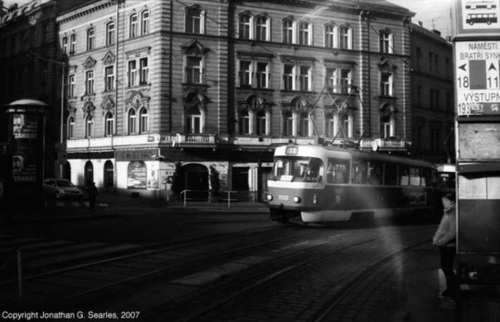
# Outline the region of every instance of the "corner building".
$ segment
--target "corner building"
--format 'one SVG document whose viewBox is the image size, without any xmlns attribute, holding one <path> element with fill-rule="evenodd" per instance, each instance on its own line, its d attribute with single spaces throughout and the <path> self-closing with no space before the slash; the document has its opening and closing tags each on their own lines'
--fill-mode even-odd
<svg viewBox="0 0 500 322">
<path fill-rule="evenodd" d="M 273 146 L 286 143 L 312 144 L 319 141 L 338 143 L 355 140 L 365 149 L 403 151 L 411 150 L 410 68 L 409 29 L 412 12 L 383 0 L 346 2 L 342 1 L 115 1 L 93 1 L 57 17 L 62 55 L 67 60 L 66 121 L 66 149 L 72 181 L 80 185 L 92 179 L 100 187 L 130 193 L 160 197 L 166 196 L 176 167 L 181 188 L 191 190 L 189 194 L 202 196 L 215 185 L 211 173 L 218 177 L 222 191 L 234 191 L 232 198 L 257 200 L 265 189 L 265 178 L 271 169 Z"/>
</svg>

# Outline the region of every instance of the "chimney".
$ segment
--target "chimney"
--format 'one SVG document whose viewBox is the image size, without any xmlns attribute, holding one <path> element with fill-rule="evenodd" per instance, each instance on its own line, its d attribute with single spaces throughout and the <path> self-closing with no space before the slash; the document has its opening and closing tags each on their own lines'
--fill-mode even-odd
<svg viewBox="0 0 500 322">
<path fill-rule="evenodd" d="M 423 22 L 422 21 L 418 21 L 418 25 L 421 27 L 423 27 Z"/>
<path fill-rule="evenodd" d="M 441 36 L 441 32 L 439 30 L 433 29 L 432 31 L 436 34 L 440 36 Z"/>
</svg>

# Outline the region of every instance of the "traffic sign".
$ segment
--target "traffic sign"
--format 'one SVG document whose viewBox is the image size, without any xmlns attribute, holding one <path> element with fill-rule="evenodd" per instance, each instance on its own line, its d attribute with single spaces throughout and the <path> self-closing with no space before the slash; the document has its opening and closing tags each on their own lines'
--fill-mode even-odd
<svg viewBox="0 0 500 322">
<path fill-rule="evenodd" d="M 457 115 L 477 115 L 500 114 L 500 41 L 471 41 L 469 42 L 455 42 L 455 63 Z"/>
<path fill-rule="evenodd" d="M 468 37 L 473 36 L 483 38 L 490 36 L 500 36 L 500 0 L 456 0 L 455 4 L 454 19 L 454 37 L 459 37 L 463 36 Z"/>
</svg>

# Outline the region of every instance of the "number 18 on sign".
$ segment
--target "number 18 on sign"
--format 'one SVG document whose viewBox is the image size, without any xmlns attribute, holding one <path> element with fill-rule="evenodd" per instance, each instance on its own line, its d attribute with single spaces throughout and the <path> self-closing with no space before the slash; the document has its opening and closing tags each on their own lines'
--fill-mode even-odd
<svg viewBox="0 0 500 322">
<path fill-rule="evenodd" d="M 455 42 L 456 74 L 457 115 L 477 115 L 500 114 L 500 41 L 465 41 L 463 42 Z"/>
</svg>

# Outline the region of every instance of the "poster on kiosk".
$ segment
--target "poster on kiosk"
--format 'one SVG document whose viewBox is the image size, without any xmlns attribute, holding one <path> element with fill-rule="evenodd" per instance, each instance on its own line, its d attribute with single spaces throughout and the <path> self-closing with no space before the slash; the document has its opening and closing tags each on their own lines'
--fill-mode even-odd
<svg viewBox="0 0 500 322">
<path fill-rule="evenodd" d="M 457 246 L 459 279 L 461 284 L 481 284 L 500 285 L 500 211 L 500 122 L 500 0 L 455 0 L 453 20 L 453 35 L 456 118 L 457 202 Z"/>
</svg>

